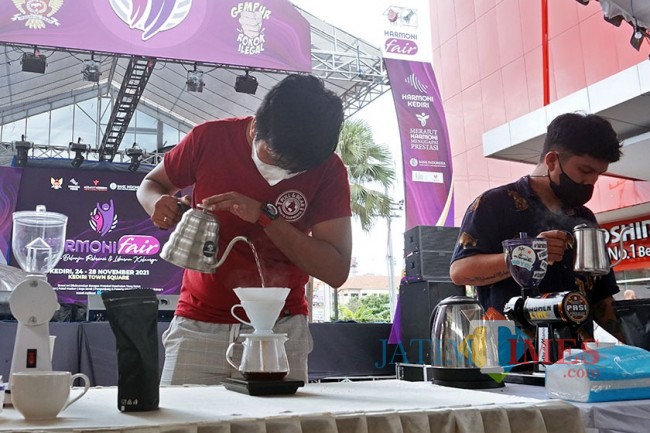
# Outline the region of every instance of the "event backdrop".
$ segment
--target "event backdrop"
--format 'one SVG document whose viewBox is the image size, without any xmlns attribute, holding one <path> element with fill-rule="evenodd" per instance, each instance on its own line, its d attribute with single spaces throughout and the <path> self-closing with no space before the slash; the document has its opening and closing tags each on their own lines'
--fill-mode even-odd
<svg viewBox="0 0 650 433">
<path fill-rule="evenodd" d="M 427 0 L 403 0 L 392 3 L 388 0 L 382 19 L 383 41 L 382 50 L 394 100 L 400 132 L 405 191 L 406 230 L 419 225 L 438 226 L 453 226 L 453 170 L 447 126 L 441 97 L 431 63 L 432 57 L 429 5 Z"/>
<path fill-rule="evenodd" d="M 53 47 L 190 61 L 311 72 L 311 33 L 309 24 L 288 0 L 261 0 L 257 1 L 213 0 L 66 0 L 49 1 L 8 0 L 0 2 L 0 42 L 24 44 L 46 47 Z"/>
<path fill-rule="evenodd" d="M 57 292 L 60 303 L 85 302 L 87 295 L 113 290 L 150 288 L 161 294 L 179 294 L 182 269 L 161 260 L 159 252 L 171 233 L 155 227 L 136 199 L 135 191 L 145 174 L 125 171 L 106 171 L 51 167 L 43 168 L 26 167 L 22 168 L 17 197 L 13 188 L 5 188 L 4 178 L 17 172 L 14 168 L 0 167 L 0 178 L 4 180 L 0 192 L 0 212 L 11 225 L 13 210 L 35 210 L 37 205 L 45 205 L 48 211 L 65 214 L 68 218 L 65 247 L 61 261 L 48 276 L 48 280 Z M 2 229 L 0 246 L 8 242 L 8 232 Z M 11 258 L 8 264 L 18 266 Z"/>
</svg>

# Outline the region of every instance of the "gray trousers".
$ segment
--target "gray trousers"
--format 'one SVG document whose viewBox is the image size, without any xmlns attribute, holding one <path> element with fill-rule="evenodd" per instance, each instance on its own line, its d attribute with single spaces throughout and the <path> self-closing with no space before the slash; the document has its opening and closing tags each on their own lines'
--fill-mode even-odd
<svg viewBox="0 0 650 433">
<path fill-rule="evenodd" d="M 226 361 L 225 352 L 232 341 L 242 342 L 238 335 L 252 333 L 253 329 L 247 325 L 233 324 L 219 324 L 196 321 L 175 315 L 168 329 L 163 333 L 162 340 L 165 350 L 165 358 L 160 385 L 202 384 L 207 385 L 219 384 L 226 378 L 242 378 L 241 374 Z M 288 378 L 307 381 L 308 377 L 307 359 L 313 347 L 313 343 L 306 316 L 296 315 L 280 318 L 274 327 L 273 332 L 287 334 L 288 340 L 285 344 L 289 365 Z M 236 363 L 241 362 L 242 347 L 238 343 L 235 347 L 233 359 Z"/>
</svg>

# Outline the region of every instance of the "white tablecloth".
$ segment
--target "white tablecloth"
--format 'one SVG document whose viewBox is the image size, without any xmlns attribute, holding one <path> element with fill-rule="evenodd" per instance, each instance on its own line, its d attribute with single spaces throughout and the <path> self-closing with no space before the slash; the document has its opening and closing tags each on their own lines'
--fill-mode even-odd
<svg viewBox="0 0 650 433">
<path fill-rule="evenodd" d="M 5 408 L 0 415 L 0 430 L 20 431 L 25 430 L 83 432 L 88 431 L 226 433 L 297 433 L 301 432 L 328 433 L 434 433 L 519 433 L 584 432 L 577 407 L 561 401 L 544 401 L 532 398 L 472 391 L 436 386 L 429 383 L 382 380 L 381 381 L 308 384 L 292 396 L 254 397 L 230 391 L 220 386 L 202 387 L 161 387 L 159 411 L 120 413 L 117 408 L 117 388 L 91 388 L 87 395 L 60 414 L 56 421 L 26 422 L 14 408 Z"/>
<path fill-rule="evenodd" d="M 637 433 L 650 431 L 650 400 L 633 400 L 629 401 L 623 401 L 596 403 L 585 403 L 571 402 L 580 409 L 581 417 L 587 433 Z M 535 386 L 511 384 L 507 384 L 505 388 L 489 391 L 500 396 L 509 395 L 540 399 L 546 399 L 546 392 L 544 386 Z"/>
</svg>

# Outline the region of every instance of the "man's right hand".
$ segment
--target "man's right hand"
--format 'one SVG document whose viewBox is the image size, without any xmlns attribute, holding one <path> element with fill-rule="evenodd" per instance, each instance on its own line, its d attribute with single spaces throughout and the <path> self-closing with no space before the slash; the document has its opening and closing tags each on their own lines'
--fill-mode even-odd
<svg viewBox="0 0 650 433">
<path fill-rule="evenodd" d="M 182 216 L 182 211 L 179 202 L 187 206 L 191 206 L 191 200 L 189 196 L 185 196 L 179 199 L 177 196 L 168 195 L 166 194 L 161 196 L 155 203 L 153 212 L 151 216 L 151 219 L 155 226 L 165 230 L 178 223 Z"/>
<path fill-rule="evenodd" d="M 536 237 L 546 239 L 547 243 L 547 248 L 548 254 L 547 261 L 549 265 L 559 262 L 563 259 L 565 252 L 572 239 L 572 235 L 566 231 L 560 230 L 551 230 L 539 233 Z"/>
</svg>

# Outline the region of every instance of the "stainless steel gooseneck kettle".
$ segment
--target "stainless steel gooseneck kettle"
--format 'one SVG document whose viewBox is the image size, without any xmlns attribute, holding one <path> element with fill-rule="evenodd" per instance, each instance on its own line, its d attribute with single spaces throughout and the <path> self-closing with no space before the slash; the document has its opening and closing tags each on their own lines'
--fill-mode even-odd
<svg viewBox="0 0 650 433">
<path fill-rule="evenodd" d="M 217 260 L 219 232 L 219 221 L 204 205 L 198 204 L 197 208 L 193 208 L 185 212 L 168 241 L 163 247 L 160 255 L 164 260 L 181 267 L 198 271 L 204 273 L 214 273 L 218 267 L 222 265 L 236 242 L 241 241 L 249 242 L 248 238 L 241 236 L 234 237 L 227 246 L 220 260 Z"/>
</svg>

